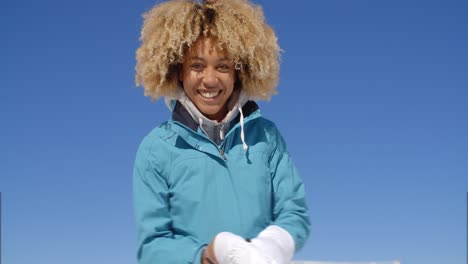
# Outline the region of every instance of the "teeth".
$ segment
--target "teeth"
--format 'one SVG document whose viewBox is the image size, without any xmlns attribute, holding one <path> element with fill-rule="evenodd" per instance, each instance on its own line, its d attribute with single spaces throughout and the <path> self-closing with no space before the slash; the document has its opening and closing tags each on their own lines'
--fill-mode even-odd
<svg viewBox="0 0 468 264">
<path fill-rule="evenodd" d="M 204 97 L 208 99 L 213 98 L 219 94 L 219 90 L 218 92 L 200 92 L 200 94 Z"/>
</svg>

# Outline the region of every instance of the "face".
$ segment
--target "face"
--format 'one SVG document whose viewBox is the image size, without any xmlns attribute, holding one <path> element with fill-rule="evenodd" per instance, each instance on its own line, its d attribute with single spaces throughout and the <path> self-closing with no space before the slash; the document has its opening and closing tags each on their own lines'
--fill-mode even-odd
<svg viewBox="0 0 468 264">
<path fill-rule="evenodd" d="M 227 103 L 229 98 L 233 92 L 236 75 L 234 67 L 234 62 L 228 57 L 226 53 L 217 49 L 215 42 L 207 38 L 201 38 L 194 43 L 191 48 L 184 55 L 184 59 L 179 77 L 183 84 L 184 91 L 188 97 L 194 104 L 198 108 L 200 112 L 210 119 L 220 121 L 224 118 L 227 113 Z"/>
</svg>

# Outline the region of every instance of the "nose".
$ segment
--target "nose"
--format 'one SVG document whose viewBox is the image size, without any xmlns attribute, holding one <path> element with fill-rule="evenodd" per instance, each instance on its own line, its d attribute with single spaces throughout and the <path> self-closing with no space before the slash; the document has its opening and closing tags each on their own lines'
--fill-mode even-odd
<svg viewBox="0 0 468 264">
<path fill-rule="evenodd" d="M 203 78 L 203 83 L 206 88 L 215 87 L 218 83 L 218 79 L 217 74 L 215 69 L 207 68 L 206 67 Z"/>
</svg>

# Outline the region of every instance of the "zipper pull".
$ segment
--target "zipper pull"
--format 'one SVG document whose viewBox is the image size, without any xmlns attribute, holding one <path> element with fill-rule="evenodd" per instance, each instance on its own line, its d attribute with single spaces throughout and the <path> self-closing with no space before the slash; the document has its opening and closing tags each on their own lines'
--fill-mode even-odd
<svg viewBox="0 0 468 264">
<path fill-rule="evenodd" d="M 226 161 L 227 159 L 224 153 L 224 150 L 220 148 L 219 151 L 224 160 Z"/>
<path fill-rule="evenodd" d="M 219 132 L 220 136 L 220 139 L 223 140 L 224 138 L 224 125 L 222 124 L 221 123 Z"/>
</svg>

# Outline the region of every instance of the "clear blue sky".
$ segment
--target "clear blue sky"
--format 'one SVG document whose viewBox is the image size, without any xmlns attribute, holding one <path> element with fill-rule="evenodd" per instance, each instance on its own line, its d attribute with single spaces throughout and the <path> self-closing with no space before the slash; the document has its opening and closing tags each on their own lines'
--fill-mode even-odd
<svg viewBox="0 0 468 264">
<path fill-rule="evenodd" d="M 275 29 L 284 52 L 278 95 L 260 105 L 265 116 L 275 121 L 281 130 L 306 185 L 312 228 L 311 237 L 296 258 L 318 260 L 381 260 L 400 259 L 403 264 L 466 264 L 468 165 L 468 0 L 409 0 L 377 1 L 373 0 L 267 1 L 255 2 L 262 4 L 268 21 Z M 131 178 L 135 151 L 142 137 L 170 115 L 161 100 L 152 104 L 134 84 L 134 53 L 137 47 L 142 13 L 155 3 L 149 0 L 124 1 L 2 0 L 0 11 L 0 79 L 0 190 L 2 194 L 2 257 L 5 264 L 28 264 L 135 263 L 135 226 L 132 207 Z"/>
</svg>

